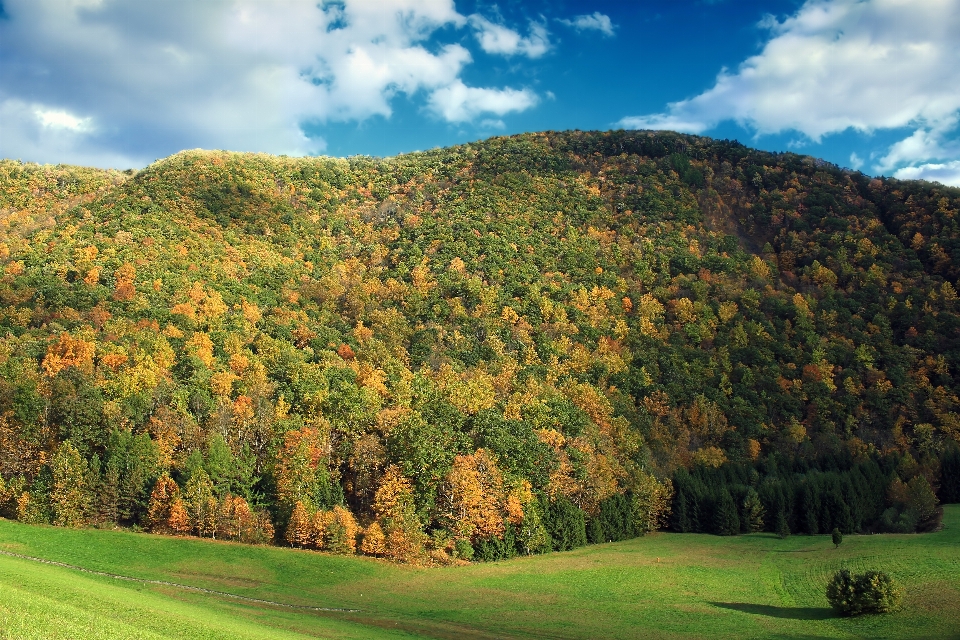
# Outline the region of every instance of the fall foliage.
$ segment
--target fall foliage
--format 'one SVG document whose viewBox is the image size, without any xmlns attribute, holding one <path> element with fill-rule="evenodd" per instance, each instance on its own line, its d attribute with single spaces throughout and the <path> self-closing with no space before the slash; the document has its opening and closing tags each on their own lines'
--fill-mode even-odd
<svg viewBox="0 0 960 640">
<path fill-rule="evenodd" d="M 803 156 L 755 151 L 733 142 L 668 133 L 611 131 L 526 134 L 390 158 L 297 158 L 196 151 L 178 153 L 134 174 L 0 161 L 0 513 L 29 521 L 75 526 L 112 523 L 165 532 L 378 556 L 414 562 L 501 558 L 638 535 L 658 529 L 712 531 L 716 526 L 774 529 L 780 521 L 791 530 L 916 530 L 931 526 L 950 484 L 941 471 L 960 440 L 960 303 L 957 295 L 960 192 L 936 184 L 872 178 Z"/>
</svg>

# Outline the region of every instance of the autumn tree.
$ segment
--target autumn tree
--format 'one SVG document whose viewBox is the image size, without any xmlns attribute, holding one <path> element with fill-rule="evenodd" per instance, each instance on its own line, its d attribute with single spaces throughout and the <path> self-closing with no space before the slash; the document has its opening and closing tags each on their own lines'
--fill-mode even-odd
<svg viewBox="0 0 960 640">
<path fill-rule="evenodd" d="M 411 560 L 422 552 L 423 544 L 422 524 L 416 515 L 412 484 L 400 471 L 396 466 L 391 466 L 385 471 L 375 495 L 373 509 L 387 539 L 385 555 L 397 561 L 405 562 Z"/>
<path fill-rule="evenodd" d="M 171 502 L 169 516 L 166 525 L 175 535 L 188 535 L 193 528 L 189 514 L 185 505 L 182 499 L 178 497 Z"/>
<path fill-rule="evenodd" d="M 214 535 L 216 529 L 217 505 L 213 492 L 213 485 L 208 475 L 202 468 L 198 468 L 191 475 L 183 491 L 183 501 L 193 527 L 200 536 L 207 535 Z"/>
<path fill-rule="evenodd" d="M 172 506 L 175 500 L 179 499 L 180 493 L 178 485 L 167 475 L 162 475 L 157 481 L 152 491 L 148 508 L 147 523 L 150 529 L 155 532 L 164 532 L 168 530 Z"/>
<path fill-rule="evenodd" d="M 87 466 L 74 446 L 68 441 L 61 444 L 51 464 L 53 479 L 53 485 L 50 497 L 54 518 L 54 523 L 60 526 L 81 527 L 86 523 L 86 513 L 89 503 L 85 478 Z"/>
<path fill-rule="evenodd" d="M 314 529 L 311 517 L 303 503 L 298 500 L 294 507 L 287 525 L 284 538 L 289 545 L 301 548 L 309 547 L 313 544 L 314 536 Z"/>
<path fill-rule="evenodd" d="M 374 521 L 366 529 L 363 534 L 360 550 L 363 554 L 378 557 L 385 555 L 386 551 L 386 539 L 383 530 L 378 522 Z"/>
<path fill-rule="evenodd" d="M 504 528 L 504 494 L 503 479 L 495 462 L 484 449 L 478 449 L 473 455 L 457 456 L 441 488 L 440 520 L 454 535 L 466 539 L 477 539 L 503 536 Z"/>
</svg>

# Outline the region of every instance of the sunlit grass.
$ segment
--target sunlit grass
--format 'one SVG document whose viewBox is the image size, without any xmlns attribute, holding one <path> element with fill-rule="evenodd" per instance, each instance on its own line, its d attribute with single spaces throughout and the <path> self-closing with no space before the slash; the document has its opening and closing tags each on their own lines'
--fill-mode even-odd
<svg viewBox="0 0 960 640">
<path fill-rule="evenodd" d="M 377 561 L 276 548 L 95 530 L 77 531 L 0 521 L 0 549 L 132 577 L 164 580 L 290 604 L 361 609 L 359 613 L 324 613 L 253 604 L 169 587 L 122 581 L 0 555 L 0 635 L 11 638 L 166 637 L 172 638 L 395 637 L 409 634 L 436 637 L 671 637 L 734 638 L 767 637 L 867 638 L 958 637 L 960 630 L 960 506 L 947 507 L 944 531 L 922 535 L 847 536 L 839 549 L 834 549 L 829 536 L 795 536 L 781 540 L 767 533 L 729 538 L 689 534 L 659 534 L 629 541 L 504 562 L 439 569 L 401 567 Z M 827 606 L 824 591 L 828 577 L 839 567 L 885 570 L 907 589 L 903 609 L 893 614 L 852 619 L 837 618 Z"/>
</svg>

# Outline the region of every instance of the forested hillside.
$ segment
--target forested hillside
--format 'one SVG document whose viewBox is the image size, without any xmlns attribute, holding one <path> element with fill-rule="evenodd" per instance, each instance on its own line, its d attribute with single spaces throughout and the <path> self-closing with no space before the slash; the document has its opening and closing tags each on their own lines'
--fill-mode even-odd
<svg viewBox="0 0 960 640">
<path fill-rule="evenodd" d="M 960 500 L 959 360 L 960 190 L 924 183 L 874 179 L 802 156 L 753 151 L 737 143 L 675 134 L 621 131 L 530 134 L 385 159 L 292 158 L 205 151 L 182 152 L 135 173 L 0 162 L 0 514 L 30 522 L 127 526 L 434 562 L 540 552 L 635 535 L 667 525 L 687 530 L 912 530 L 936 520 L 936 499 Z"/>
</svg>

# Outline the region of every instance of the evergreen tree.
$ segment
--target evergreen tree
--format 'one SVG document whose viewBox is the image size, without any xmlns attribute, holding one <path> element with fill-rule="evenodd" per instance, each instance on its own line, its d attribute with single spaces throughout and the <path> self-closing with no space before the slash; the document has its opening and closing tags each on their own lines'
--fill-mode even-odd
<svg viewBox="0 0 960 640">
<path fill-rule="evenodd" d="M 725 488 L 720 491 L 716 505 L 714 521 L 714 532 L 719 535 L 737 535 L 740 531 L 740 521 L 737 508 L 729 491 Z"/>
<path fill-rule="evenodd" d="M 960 446 L 954 443 L 948 447 L 943 456 L 941 466 L 939 493 L 941 503 L 956 503 L 960 502 Z"/>
<path fill-rule="evenodd" d="M 784 510 L 780 510 L 777 514 L 775 529 L 776 534 L 782 539 L 784 539 L 789 536 L 791 532 L 785 514 Z"/>
<path fill-rule="evenodd" d="M 689 510 L 687 495 L 686 491 L 679 490 L 675 498 L 671 515 L 671 528 L 678 533 L 685 533 L 693 531 Z"/>
<path fill-rule="evenodd" d="M 843 534 L 839 528 L 834 528 L 832 532 L 832 541 L 836 548 L 840 548 L 839 547 L 843 540 Z"/>
<path fill-rule="evenodd" d="M 741 526 L 743 531 L 749 533 L 762 531 L 764 526 L 764 509 L 757 493 L 752 487 L 748 491 L 743 503 L 743 514 L 741 520 Z"/>
<path fill-rule="evenodd" d="M 801 492 L 800 515 L 803 531 L 808 534 L 812 535 L 816 535 L 819 531 L 817 502 L 809 484 L 805 484 Z"/>
</svg>

